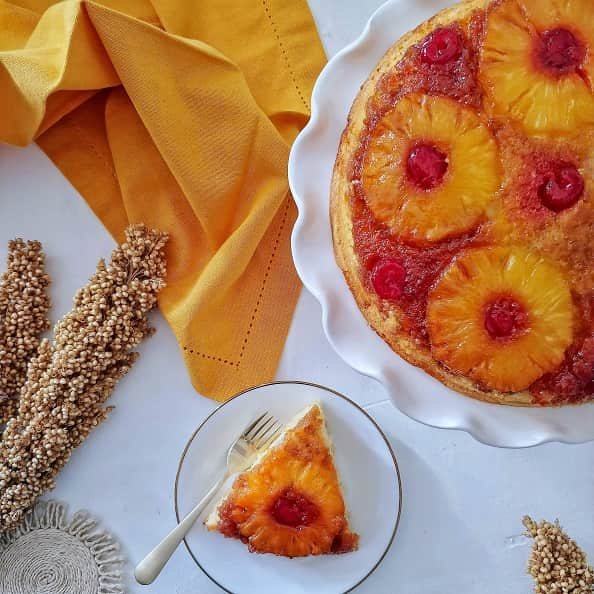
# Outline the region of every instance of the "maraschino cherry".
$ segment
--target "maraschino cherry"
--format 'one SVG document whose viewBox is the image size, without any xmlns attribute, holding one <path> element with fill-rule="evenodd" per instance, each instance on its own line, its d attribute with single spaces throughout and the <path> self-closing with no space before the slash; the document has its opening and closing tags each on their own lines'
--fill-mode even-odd
<svg viewBox="0 0 594 594">
<path fill-rule="evenodd" d="M 428 144 L 418 144 L 410 150 L 406 163 L 406 168 L 408 179 L 419 188 L 423 190 L 431 190 L 440 184 L 447 170 L 448 166 L 447 156 L 435 146 Z"/>
<path fill-rule="evenodd" d="M 560 163 L 553 166 L 551 172 L 545 176 L 545 179 L 538 189 L 538 195 L 543 205 L 547 208 L 555 212 L 559 212 L 573 206 L 579 199 L 582 195 L 584 190 L 584 182 L 583 178 L 575 166 L 565 163 Z"/>
<path fill-rule="evenodd" d="M 426 38 L 421 47 L 421 58 L 423 62 L 430 64 L 445 64 L 458 58 L 462 51 L 462 41 L 459 33 L 454 27 L 443 27 L 435 30 Z"/>
<path fill-rule="evenodd" d="M 371 279 L 374 289 L 380 298 L 391 300 L 398 300 L 402 295 L 404 290 L 406 278 L 406 270 L 400 261 L 394 258 L 385 258 L 376 263 L 371 274 Z"/>
<path fill-rule="evenodd" d="M 555 75 L 560 75 L 572 72 L 582 64 L 586 56 L 586 49 L 583 43 L 578 40 L 572 32 L 564 28 L 557 28 L 541 33 L 537 47 L 537 57 L 544 69 Z"/>
<path fill-rule="evenodd" d="M 292 527 L 307 526 L 311 524 L 319 515 L 319 510 L 317 506 L 305 496 L 299 493 L 290 487 L 280 495 L 272 508 L 271 513 L 274 518 L 278 523 Z"/>
<path fill-rule="evenodd" d="M 512 298 L 504 297 L 497 300 L 488 305 L 485 314 L 485 318 L 484 322 L 485 328 L 491 337 L 495 339 L 502 339 L 509 338 L 521 331 L 524 327 L 526 322 L 526 314 L 524 309 L 520 303 Z"/>
</svg>

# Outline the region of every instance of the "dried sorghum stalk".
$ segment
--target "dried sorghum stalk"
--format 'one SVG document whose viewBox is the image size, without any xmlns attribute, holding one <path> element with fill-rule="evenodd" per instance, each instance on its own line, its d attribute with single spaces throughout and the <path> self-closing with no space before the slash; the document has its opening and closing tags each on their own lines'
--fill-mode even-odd
<svg viewBox="0 0 594 594">
<path fill-rule="evenodd" d="M 8 423 L 0 447 L 0 532 L 15 526 L 40 495 L 54 486 L 56 476 L 70 457 L 72 450 L 84 440 L 92 429 L 104 420 L 111 410 L 104 405 L 116 383 L 130 368 L 138 355 L 132 351 L 152 330 L 145 315 L 156 305 L 157 294 L 165 285 L 164 247 L 167 240 L 166 234 L 136 224 L 128 228 L 126 235 L 127 241 L 113 252 L 109 266 L 100 260 L 95 274 L 75 296 L 73 309 L 55 326 L 53 343 L 44 340 L 29 367 L 26 382 L 21 393 L 18 415 Z"/>
<path fill-rule="evenodd" d="M 539 594 L 591 594 L 594 590 L 594 572 L 592 567 L 588 565 L 586 556 L 576 543 L 565 534 L 556 520 L 555 524 L 544 521 L 537 523 L 526 515 L 522 521 L 526 529 L 526 534 L 534 539 L 532 551 L 528 564 L 528 572 L 534 579 L 534 593 Z"/>
<path fill-rule="evenodd" d="M 51 326 L 47 316 L 50 306 L 47 290 L 50 280 L 44 269 L 44 256 L 40 242 L 17 239 L 9 242 L 6 272 L 0 278 L 0 435 L 2 426 L 16 414 L 20 390 L 25 382 L 29 362 L 37 352 L 42 334 Z"/>
</svg>

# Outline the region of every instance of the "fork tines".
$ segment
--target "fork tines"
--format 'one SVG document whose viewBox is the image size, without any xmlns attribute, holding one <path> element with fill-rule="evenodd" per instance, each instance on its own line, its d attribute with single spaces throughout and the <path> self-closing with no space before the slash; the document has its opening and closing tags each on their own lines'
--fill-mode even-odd
<svg viewBox="0 0 594 594">
<path fill-rule="evenodd" d="M 262 449 L 270 445 L 279 435 L 283 428 L 283 424 L 278 421 L 266 411 L 261 415 L 246 429 L 242 435 L 247 442 L 257 449 Z"/>
</svg>

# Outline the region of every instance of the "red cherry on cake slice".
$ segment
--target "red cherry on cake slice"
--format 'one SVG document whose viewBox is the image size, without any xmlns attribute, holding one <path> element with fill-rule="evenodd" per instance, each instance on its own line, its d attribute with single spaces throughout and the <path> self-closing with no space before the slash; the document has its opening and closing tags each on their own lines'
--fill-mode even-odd
<svg viewBox="0 0 594 594">
<path fill-rule="evenodd" d="M 554 212 L 559 212 L 572 206 L 577 202 L 582 195 L 584 190 L 584 182 L 583 178 L 579 172 L 573 165 L 561 163 L 555 166 L 553 171 L 545 176 L 545 180 L 538 189 L 538 195 L 543 205 Z"/>
<path fill-rule="evenodd" d="M 428 144 L 419 144 L 413 148 L 409 153 L 406 164 L 407 175 L 409 180 L 420 189 L 429 190 L 434 188 L 441 183 L 448 167 L 448 163 L 446 155 L 436 147 Z"/>
<path fill-rule="evenodd" d="M 462 51 L 462 41 L 458 32 L 454 27 L 444 27 L 437 29 L 430 34 L 423 43 L 421 47 L 421 58 L 423 62 L 430 64 L 445 64 L 454 60 L 459 57 Z"/>
<path fill-rule="evenodd" d="M 317 519 L 319 515 L 319 508 L 305 496 L 297 492 L 293 489 L 289 488 L 282 493 L 276 501 L 271 510 L 272 515 L 278 523 L 292 527 L 307 526 Z"/>
<path fill-rule="evenodd" d="M 402 295 L 404 289 L 406 278 L 406 270 L 402 264 L 396 259 L 392 258 L 386 258 L 378 262 L 374 267 L 371 274 L 371 279 L 374 289 L 380 298 L 391 300 L 398 300 Z"/>
</svg>

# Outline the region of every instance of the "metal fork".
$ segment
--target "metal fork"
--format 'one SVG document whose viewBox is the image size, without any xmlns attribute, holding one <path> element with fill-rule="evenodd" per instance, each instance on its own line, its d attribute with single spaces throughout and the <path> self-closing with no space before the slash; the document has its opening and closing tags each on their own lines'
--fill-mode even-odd
<svg viewBox="0 0 594 594">
<path fill-rule="evenodd" d="M 206 507 L 229 477 L 234 474 L 245 470 L 251 465 L 258 453 L 270 445 L 278 437 L 284 426 L 266 411 L 246 428 L 229 448 L 227 454 L 226 471 L 222 477 L 208 492 L 193 509 L 136 567 L 134 574 L 137 582 L 143 585 L 147 585 L 153 582 L 159 574 L 177 547 Z"/>
</svg>

